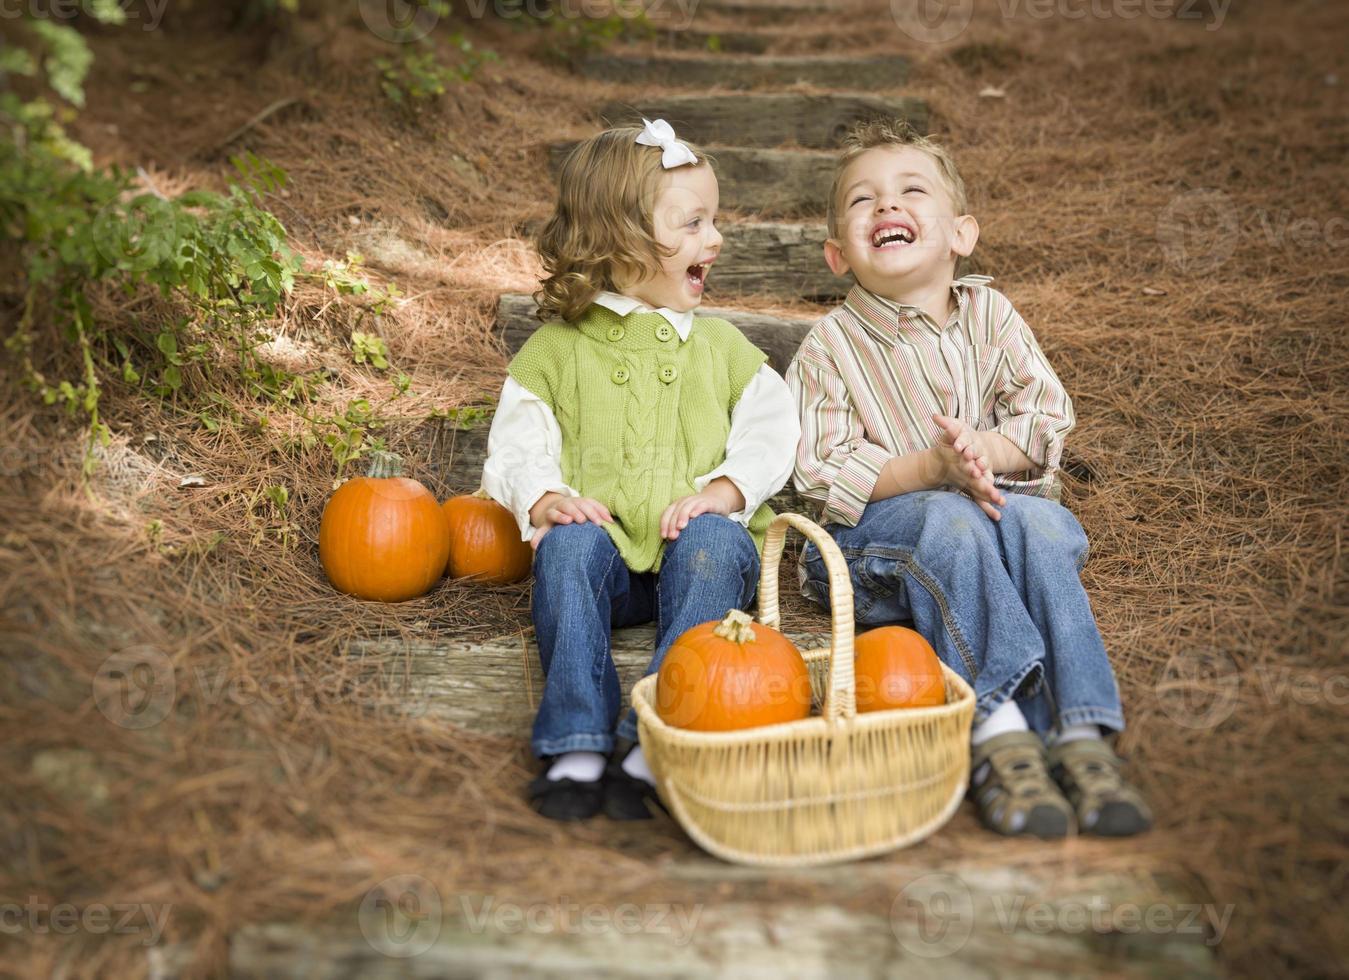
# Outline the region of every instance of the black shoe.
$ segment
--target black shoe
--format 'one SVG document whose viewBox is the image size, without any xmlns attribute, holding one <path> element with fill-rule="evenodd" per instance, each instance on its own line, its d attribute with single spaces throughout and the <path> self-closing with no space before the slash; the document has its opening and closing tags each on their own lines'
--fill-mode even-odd
<svg viewBox="0 0 1349 980">
<path fill-rule="evenodd" d="M 528 785 L 528 795 L 535 810 L 547 818 L 563 821 L 575 821 L 587 819 L 597 814 L 601 808 L 604 798 L 604 789 L 601 779 L 582 781 L 565 778 L 549 780 L 545 769 Z"/>
<path fill-rule="evenodd" d="M 653 814 L 647 804 L 648 799 L 668 814 L 668 809 L 660 798 L 654 785 L 641 778 L 633 776 L 622 769 L 622 763 L 634 746 L 629 746 L 625 749 L 617 751 L 610 757 L 603 776 L 604 789 L 603 800 L 603 809 L 606 816 L 613 820 L 624 821 L 652 819 Z"/>
</svg>

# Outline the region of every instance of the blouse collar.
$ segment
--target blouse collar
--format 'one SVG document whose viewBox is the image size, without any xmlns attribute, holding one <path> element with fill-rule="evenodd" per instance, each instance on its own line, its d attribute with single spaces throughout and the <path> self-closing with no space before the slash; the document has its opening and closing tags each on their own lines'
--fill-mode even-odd
<svg viewBox="0 0 1349 980">
<path fill-rule="evenodd" d="M 678 312 L 664 307 L 655 309 L 635 298 L 610 291 L 601 291 L 592 301 L 623 317 L 634 311 L 658 313 L 670 323 L 679 335 L 681 342 L 687 341 L 695 315 L 693 311 Z"/>
</svg>

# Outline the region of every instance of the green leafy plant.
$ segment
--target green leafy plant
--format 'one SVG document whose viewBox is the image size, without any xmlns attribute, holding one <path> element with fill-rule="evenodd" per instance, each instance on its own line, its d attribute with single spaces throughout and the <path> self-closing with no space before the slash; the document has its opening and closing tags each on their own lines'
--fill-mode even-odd
<svg viewBox="0 0 1349 980">
<path fill-rule="evenodd" d="M 457 59 L 450 63 L 443 61 L 436 50 L 405 50 L 399 58 L 381 57 L 374 59 L 379 72 L 381 89 L 392 102 L 405 109 L 415 110 L 422 104 L 429 103 L 444 95 L 450 85 L 470 81 L 484 64 L 498 60 L 497 54 L 489 49 L 478 49 L 462 33 L 455 33 L 448 39 L 451 46 L 457 53 Z"/>
<path fill-rule="evenodd" d="M 110 443 L 110 430 L 99 414 L 104 385 L 115 382 L 141 390 L 195 416 L 207 430 L 250 421 L 265 430 L 276 411 L 292 411 L 306 420 L 313 445 L 323 438 L 340 467 L 378 443 L 366 430 L 379 424 L 367 406 L 351 405 L 340 415 L 311 413 L 316 391 L 330 377 L 327 368 L 296 375 L 260 358 L 257 347 L 272 336 L 263 326 L 281 313 L 298 277 L 307 277 L 333 289 L 337 298 L 361 297 L 357 320 L 388 311 L 400 295 L 394 285 L 378 291 L 363 276 L 358 255 L 310 273 L 288 245 L 284 227 L 263 205 L 266 196 L 286 186 L 285 171 L 249 152 L 229 158 L 236 174 L 222 194 L 197 189 L 170 200 L 153 188 L 136 194 L 130 175 L 117 168 L 94 169 L 87 149 L 69 139 L 62 125 L 83 101 L 82 83 L 89 65 L 88 47 L 74 29 L 45 21 L 28 22 L 30 47 L 7 47 L 0 51 L 0 68 L 38 82 L 41 94 L 26 99 L 0 86 L 0 231 L 19 247 L 23 273 L 21 311 L 4 346 L 19 367 L 20 377 L 42 400 L 88 419 L 83 471 L 87 482 L 97 461 L 96 448 Z M 108 323 L 96 321 L 89 295 L 110 285 L 129 297 L 148 286 L 172 300 L 173 316 L 150 326 L 129 315 Z M 389 353 L 375 334 L 353 332 L 359 361 L 386 371 Z M 39 324 L 56 324 L 68 349 L 34 349 Z M 399 371 L 390 399 L 407 394 L 412 380 Z M 242 410 L 228 390 L 240 388 L 256 407 Z M 72 352 L 79 367 L 71 377 L 47 376 L 66 372 Z"/>
</svg>

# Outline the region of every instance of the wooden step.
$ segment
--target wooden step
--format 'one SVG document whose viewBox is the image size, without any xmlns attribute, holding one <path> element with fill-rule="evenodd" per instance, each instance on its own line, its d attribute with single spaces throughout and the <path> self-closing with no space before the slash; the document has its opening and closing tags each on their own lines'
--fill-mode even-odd
<svg viewBox="0 0 1349 980">
<path fill-rule="evenodd" d="M 848 17 L 848 6 L 835 0 L 776 0 L 768 4 L 761 0 L 700 0 L 699 11 L 705 14 L 718 14 L 749 24 L 764 25 L 779 24 L 803 18 L 838 17 Z"/>
<path fill-rule="evenodd" d="M 342 652 L 357 661 L 363 678 L 379 681 L 362 690 L 373 690 L 370 707 L 445 722 L 470 731 L 497 736 L 529 738 L 543 688 L 538 651 L 531 630 L 474 644 L 429 636 L 426 640 L 378 639 L 350 639 Z M 632 686 L 645 675 L 657 641 L 654 624 L 612 630 L 611 651 L 618 674 L 625 711 Z M 829 645 L 828 634 L 787 632 L 802 650 Z"/>
<path fill-rule="evenodd" d="M 720 31 L 713 29 L 664 30 L 654 37 L 655 45 L 672 49 L 727 54 L 760 54 L 766 51 L 774 40 L 772 35 L 760 32 L 735 30 Z"/>
<path fill-rule="evenodd" d="M 602 107 L 599 114 L 607 125 L 641 125 L 641 118 L 667 120 L 679 135 L 697 144 L 772 147 L 794 142 L 804 147 L 835 148 L 852 125 L 867 118 L 886 117 L 905 119 L 921 131 L 926 131 L 929 111 L 925 101 L 909 97 L 883 98 L 867 94 L 847 93 L 812 95 L 785 93 L 758 93 L 751 95 L 675 95 L 629 103 L 611 102 Z"/>
<path fill-rule="evenodd" d="M 720 225 L 724 241 L 721 255 L 709 274 L 706 297 L 710 300 L 759 296 L 800 299 L 831 304 L 846 296 L 853 283 L 849 278 L 834 276 L 825 263 L 823 249 L 826 232 L 822 223 L 768 222 L 746 222 Z M 521 230 L 526 237 L 532 237 L 542 223 L 541 219 L 523 223 Z"/>
<path fill-rule="evenodd" d="M 723 228 L 723 252 L 709 274 L 707 288 L 711 297 L 760 295 L 799 298 L 822 303 L 832 303 L 846 296 L 853 283 L 849 278 L 835 276 L 825 263 L 823 248 L 826 232 L 822 223 L 741 222 Z"/>
<path fill-rule="evenodd" d="M 714 160 L 719 187 L 720 206 L 723 211 L 751 212 L 765 216 L 791 217 L 823 215 L 837 155 L 834 151 L 726 147 L 710 146 L 705 148 Z M 555 178 L 567 152 L 576 145 L 576 140 L 552 145 L 549 149 L 549 169 Z"/>
<path fill-rule="evenodd" d="M 781 87 L 803 84 L 822 89 L 851 90 L 885 90 L 899 88 L 908 78 L 909 60 L 899 56 L 840 57 L 828 56 L 729 58 L 724 56 L 690 57 L 649 56 L 599 53 L 578 61 L 575 68 L 584 76 L 603 81 L 626 84 L 680 87 L 749 89 L 773 86 Z"/>
<path fill-rule="evenodd" d="M 690 893 L 687 884 L 670 888 L 680 901 L 604 903 L 573 893 L 560 881 L 556 894 L 514 895 L 452 889 L 433 868 L 391 880 L 320 923 L 263 922 L 242 927 L 228 937 L 225 974 L 243 980 L 389 980 L 400 977 L 792 977 L 796 978 L 996 976 L 1016 979 L 1098 977 L 1222 977 L 1204 928 L 1218 910 L 1190 919 L 1190 909 L 1209 909 L 1166 878 L 1140 872 L 1085 875 L 1067 886 L 1049 875 L 957 864 L 932 867 L 905 860 L 906 852 L 873 860 L 809 869 L 758 869 L 727 865 L 690 851 L 660 865 L 672 879 L 688 865 L 700 865 L 707 876 L 704 888 Z M 194 950 L 189 941 L 155 946 L 147 952 L 149 975 L 164 980 L 187 977 Z M 720 898 L 717 889 L 750 889 L 750 900 Z"/>
<path fill-rule="evenodd" d="M 768 355 L 770 365 L 780 373 L 784 373 L 802 340 L 815 321 L 800 319 L 785 319 L 751 312 L 700 305 L 697 312 L 701 316 L 714 316 L 729 320 L 753 343 Z M 508 351 L 515 353 L 539 324 L 533 298 L 524 294 L 503 294 L 498 301 L 497 326 Z"/>
</svg>

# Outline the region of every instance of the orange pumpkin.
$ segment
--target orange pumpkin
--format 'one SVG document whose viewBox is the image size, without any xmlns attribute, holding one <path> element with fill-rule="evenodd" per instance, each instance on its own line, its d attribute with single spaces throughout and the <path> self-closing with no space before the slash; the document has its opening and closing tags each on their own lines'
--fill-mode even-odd
<svg viewBox="0 0 1349 980">
<path fill-rule="evenodd" d="M 350 479 L 337 489 L 327 503 L 320 522 L 319 557 L 329 580 L 336 589 L 366 599 L 395 603 L 422 596 L 436 584 L 444 571 L 450 547 L 449 523 L 433 494 L 418 481 L 401 476 L 402 460 L 396 454 L 374 451 L 366 475 Z"/>
<path fill-rule="evenodd" d="M 793 721 L 808 717 L 811 705 L 811 687 L 808 667 L 796 646 L 778 630 L 753 621 L 747 613 L 732 608 L 722 620 L 705 622 L 681 634 L 667 651 L 657 676 L 657 715 L 670 726 L 699 731 L 727 731 Z"/>
<path fill-rule="evenodd" d="M 475 494 L 458 495 L 445 501 L 443 507 L 450 529 L 450 549 L 445 573 L 454 578 L 472 576 L 493 584 L 508 584 L 520 581 L 528 575 L 532 566 L 533 550 L 527 542 L 521 540 L 519 527 L 513 515 L 480 488 Z"/>
<path fill-rule="evenodd" d="M 871 630 L 856 637 L 854 646 L 855 654 L 856 705 L 859 712 L 897 708 L 934 706 L 946 704 L 945 685 L 940 662 L 933 648 L 923 636 L 912 629 L 896 626 L 888 626 Z"/>
</svg>

